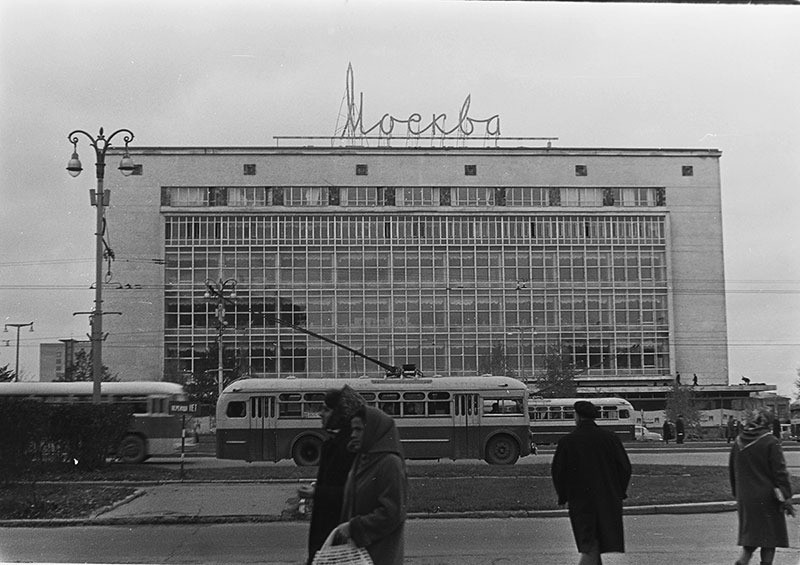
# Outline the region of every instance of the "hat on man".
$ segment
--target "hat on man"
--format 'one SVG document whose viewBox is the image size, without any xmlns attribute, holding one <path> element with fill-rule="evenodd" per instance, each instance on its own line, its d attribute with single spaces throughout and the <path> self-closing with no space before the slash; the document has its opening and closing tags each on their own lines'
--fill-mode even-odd
<svg viewBox="0 0 800 565">
<path fill-rule="evenodd" d="M 583 418 L 595 420 L 599 416 L 599 412 L 596 406 L 590 402 L 583 400 L 579 400 L 574 405 L 574 409 L 577 414 Z"/>
</svg>

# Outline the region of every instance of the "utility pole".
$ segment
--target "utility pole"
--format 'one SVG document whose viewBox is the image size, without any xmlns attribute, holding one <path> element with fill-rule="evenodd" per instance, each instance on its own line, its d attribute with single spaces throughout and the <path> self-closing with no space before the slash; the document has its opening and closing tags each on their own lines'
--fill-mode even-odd
<svg viewBox="0 0 800 565">
<path fill-rule="evenodd" d="M 4 324 L 4 332 L 8 332 L 8 327 L 12 327 L 16 328 L 16 337 L 15 368 L 15 372 L 14 381 L 17 382 L 19 381 L 19 333 L 21 328 L 30 326 L 30 332 L 33 332 L 33 326 L 34 322 L 24 323 L 26 324 L 12 323 L 8 323 Z"/>
<path fill-rule="evenodd" d="M 95 299 L 94 310 L 90 315 L 93 372 L 93 403 L 99 404 L 101 400 L 102 360 L 103 324 L 103 314 L 102 295 L 105 222 L 104 211 L 110 202 L 110 191 L 104 190 L 105 157 L 114 137 L 122 132 L 125 145 L 124 153 L 118 168 L 125 177 L 133 173 L 135 165 L 128 152 L 128 144 L 135 136 L 129 129 L 119 129 L 106 138 L 102 126 L 96 137 L 82 130 L 74 130 L 67 137 L 73 145 L 73 152 L 66 169 L 72 177 L 77 177 L 83 169 L 77 153 L 79 134 L 88 138 L 96 157 L 96 190 L 90 190 L 91 205 L 96 207 L 96 256 Z"/>
<path fill-rule="evenodd" d="M 230 278 L 223 281 L 222 279 L 216 282 L 210 279 L 205 280 L 205 284 L 207 289 L 204 295 L 205 299 L 212 299 L 216 300 L 217 306 L 216 312 L 218 329 L 217 334 L 218 360 L 217 375 L 218 385 L 218 398 L 221 397 L 224 386 L 223 351 L 223 336 L 224 330 L 227 325 L 225 318 L 226 313 L 225 306 L 225 302 L 227 299 L 225 295 L 226 290 L 230 289 L 229 298 L 236 298 L 235 288 L 237 283 L 236 279 Z"/>
</svg>

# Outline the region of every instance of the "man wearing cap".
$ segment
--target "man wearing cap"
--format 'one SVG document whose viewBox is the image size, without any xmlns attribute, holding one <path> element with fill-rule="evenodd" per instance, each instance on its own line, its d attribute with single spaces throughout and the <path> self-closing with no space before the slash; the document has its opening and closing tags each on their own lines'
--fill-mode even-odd
<svg viewBox="0 0 800 565">
<path fill-rule="evenodd" d="M 588 401 L 579 401 L 574 404 L 576 429 L 559 441 L 551 466 L 551 473 L 560 506 L 567 505 L 572 529 L 580 556 L 579 565 L 602 565 L 601 554 L 612 552 L 624 553 L 624 540 L 622 506 L 631 476 L 631 463 L 620 440 L 614 433 L 598 427 L 594 421 L 599 414 L 595 405 Z"/>
</svg>

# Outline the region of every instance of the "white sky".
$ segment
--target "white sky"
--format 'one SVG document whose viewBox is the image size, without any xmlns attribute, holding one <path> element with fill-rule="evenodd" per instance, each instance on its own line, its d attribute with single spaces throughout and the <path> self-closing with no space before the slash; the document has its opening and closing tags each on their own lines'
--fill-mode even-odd
<svg viewBox="0 0 800 565">
<path fill-rule="evenodd" d="M 133 129 L 135 146 L 274 146 L 273 135 L 333 135 L 343 95 L 348 62 L 355 68 L 355 91 L 364 93 L 364 122 L 373 123 L 385 112 L 395 115 L 446 113 L 452 121 L 469 93 L 472 117 L 485 118 L 499 113 L 504 136 L 557 136 L 561 147 L 638 147 L 717 148 L 724 152 L 721 160 L 731 383 L 743 376 L 777 385 L 780 393 L 794 395 L 796 371 L 800 366 L 800 57 L 800 11 L 792 7 L 489 2 L 241 1 L 222 2 L 146 0 L 137 2 L 0 0 L 0 277 L 0 322 L 35 323 L 35 333 L 20 332 L 20 369 L 29 379 L 38 374 L 38 344 L 65 338 L 86 339 L 88 319 L 72 313 L 92 309 L 94 272 L 94 212 L 87 191 L 94 187 L 93 154 L 84 139 L 78 147 L 86 171 L 75 180 L 64 171 L 72 149 L 66 135 L 74 129 Z M 0 344 L 0 364 L 14 366 L 15 330 L 9 330 Z M 116 163 L 107 168 L 106 187 L 114 190 Z M 112 248 L 116 233 L 109 223 Z"/>
</svg>

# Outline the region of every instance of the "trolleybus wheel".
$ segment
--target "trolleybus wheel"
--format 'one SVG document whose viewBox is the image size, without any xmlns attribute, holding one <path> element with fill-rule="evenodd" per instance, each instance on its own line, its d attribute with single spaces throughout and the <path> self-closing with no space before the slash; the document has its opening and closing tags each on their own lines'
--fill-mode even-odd
<svg viewBox="0 0 800 565">
<path fill-rule="evenodd" d="M 499 435 L 492 438 L 487 445 L 485 459 L 489 464 L 496 465 L 510 465 L 516 463 L 519 457 L 519 448 L 515 440 L 511 437 L 507 435 Z"/>
<path fill-rule="evenodd" d="M 304 436 L 297 441 L 292 451 L 293 461 L 299 466 L 314 466 L 319 464 L 321 452 L 321 443 L 320 439 L 314 436 Z"/>
<path fill-rule="evenodd" d="M 125 463 L 141 463 L 147 458 L 147 454 L 145 441 L 139 436 L 130 434 L 126 436 L 121 442 L 118 451 L 118 458 Z"/>
</svg>

